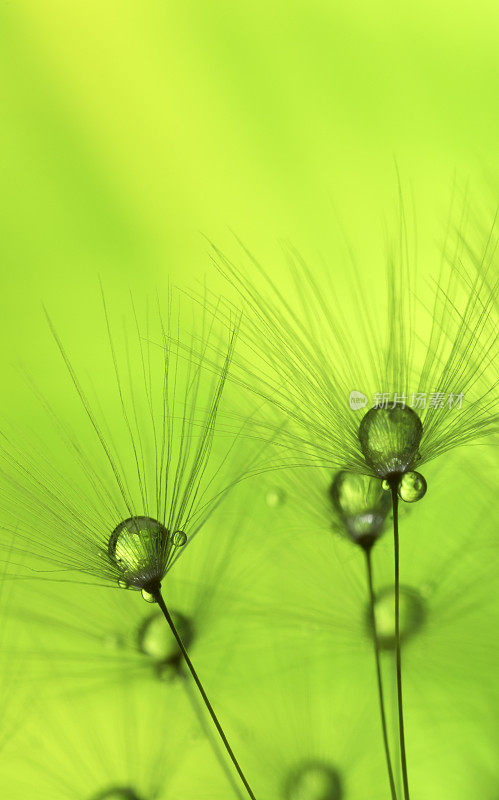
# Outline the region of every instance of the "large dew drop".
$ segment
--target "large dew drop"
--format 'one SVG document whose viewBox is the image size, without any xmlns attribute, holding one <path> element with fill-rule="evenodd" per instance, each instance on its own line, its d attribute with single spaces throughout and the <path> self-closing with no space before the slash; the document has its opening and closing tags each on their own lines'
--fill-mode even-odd
<svg viewBox="0 0 499 800">
<path fill-rule="evenodd" d="M 376 407 L 370 409 L 361 421 L 358 433 L 361 449 L 367 464 L 380 478 L 386 478 L 391 475 L 404 473 L 412 469 L 418 457 L 418 449 L 423 433 L 423 426 L 417 414 L 409 407 L 398 404 L 393 408 Z"/>
<path fill-rule="evenodd" d="M 426 607 L 422 595 L 415 589 L 401 585 L 399 599 L 399 620 L 400 638 L 402 644 L 413 637 L 423 626 L 426 615 Z M 392 651 L 396 648 L 395 628 L 395 595 L 393 586 L 386 586 L 378 592 L 375 603 L 375 616 L 379 643 L 382 650 Z M 370 632 L 370 610 L 366 609 L 366 622 Z"/>
<path fill-rule="evenodd" d="M 424 476 L 417 472 L 412 471 L 406 473 L 402 476 L 398 486 L 398 493 L 400 497 L 404 502 L 411 503 L 419 501 L 425 494 L 427 490 L 427 484 Z"/>
<path fill-rule="evenodd" d="M 158 676 L 165 680 L 177 673 L 182 660 L 182 656 L 176 640 L 161 611 L 155 611 L 144 618 L 137 632 L 137 647 L 142 653 L 150 658 L 156 669 Z M 188 649 L 194 638 L 193 626 L 191 620 L 185 615 L 173 609 L 170 613 L 177 631 L 184 645 Z"/>
<path fill-rule="evenodd" d="M 104 790 L 91 798 L 91 800 L 143 800 L 132 788 L 126 787 L 112 787 Z"/>
<path fill-rule="evenodd" d="M 380 481 L 375 478 L 345 471 L 341 471 L 336 474 L 330 489 L 331 498 L 336 511 L 346 532 L 352 540 L 363 547 L 370 547 L 381 534 L 385 520 L 391 508 L 391 498 L 383 489 Z"/>
<path fill-rule="evenodd" d="M 117 585 L 142 589 L 161 583 L 168 547 L 169 532 L 160 522 L 150 517 L 139 516 L 127 519 L 120 523 L 114 530 L 110 537 L 108 544 L 108 555 L 111 561 L 117 566 L 121 573 Z"/>
<path fill-rule="evenodd" d="M 284 796 L 285 800 L 342 800 L 343 796 L 342 782 L 339 773 L 332 767 L 325 763 L 312 761 L 304 763 L 290 774 L 285 785 Z"/>
</svg>

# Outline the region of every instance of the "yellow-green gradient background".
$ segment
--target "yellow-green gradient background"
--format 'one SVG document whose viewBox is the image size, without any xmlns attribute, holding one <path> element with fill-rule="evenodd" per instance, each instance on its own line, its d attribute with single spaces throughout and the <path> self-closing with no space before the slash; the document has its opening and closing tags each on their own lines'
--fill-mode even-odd
<svg viewBox="0 0 499 800">
<path fill-rule="evenodd" d="M 0 7 L 2 202 L 0 213 L 2 263 L 1 357 L 8 376 L 10 365 L 33 356 L 37 366 L 46 364 L 42 300 L 63 332 L 72 324 L 74 334 L 91 347 L 93 317 L 98 313 L 98 276 L 109 294 L 163 291 L 168 280 L 191 284 L 208 274 L 211 286 L 218 281 L 208 262 L 203 234 L 228 247 L 231 228 L 275 271 L 280 268 L 279 239 L 290 240 L 308 255 L 328 252 L 338 217 L 365 268 L 374 269 L 382 263 L 383 225 L 391 216 L 396 190 L 396 162 L 407 194 L 414 194 L 421 240 L 433 244 L 448 208 L 454 178 L 486 196 L 497 187 L 497 8 L 494 2 L 355 3 L 319 2 L 118 2 L 14 0 Z M 4 409 L 19 403 L 8 390 L 1 399 Z"/>
<path fill-rule="evenodd" d="M 438 247 L 454 193 L 460 203 L 465 189 L 489 219 L 498 185 L 498 131 L 499 17 L 496 0 L 422 0 L 418 3 L 315 0 L 224 2 L 208 0 L 4 0 L 0 3 L 1 335 L 2 384 L 0 418 L 26 429 L 45 425 L 43 411 L 24 380 L 24 368 L 82 436 L 88 437 L 83 414 L 72 416 L 77 400 L 44 319 L 44 304 L 80 372 L 96 389 L 107 412 L 117 400 L 99 291 L 102 283 L 114 319 L 130 314 L 129 292 L 143 308 L 146 298 L 166 298 L 169 283 L 198 291 L 205 283 L 217 293 L 227 289 L 210 261 L 206 237 L 234 255 L 233 231 L 254 251 L 284 289 L 287 274 L 281 243 L 292 242 L 315 264 L 334 263 L 339 283 L 349 284 L 348 261 L 337 261 L 349 241 L 362 271 L 369 275 L 372 304 L 382 304 L 387 233 L 397 233 L 398 176 L 407 206 L 415 208 L 420 268 L 430 279 L 438 264 Z M 337 556 L 332 538 L 324 539 L 325 558 L 309 542 L 305 555 L 291 525 L 255 510 L 254 539 L 237 556 L 229 590 L 245 595 L 249 639 L 238 666 L 245 665 L 227 689 L 222 671 L 225 651 L 198 657 L 257 786 L 278 788 L 287 769 L 301 757 L 300 747 L 329 744 L 329 701 L 340 723 L 333 735 L 336 756 L 351 767 L 350 799 L 386 800 L 383 755 L 370 749 L 379 736 L 371 655 L 363 635 L 363 566 L 345 546 Z M 418 800 L 497 800 L 497 770 L 491 743 L 497 740 L 497 708 L 477 688 L 468 703 L 468 654 L 488 677 L 498 673 L 487 644 L 488 626 L 481 607 L 497 615 L 498 594 L 488 596 L 479 561 L 470 559 L 457 574 L 465 587 L 472 576 L 478 612 L 463 635 L 455 618 L 445 639 L 434 628 L 408 668 L 409 740 Z M 281 593 L 292 608 L 295 582 L 309 601 L 327 604 L 332 586 L 346 649 L 336 667 L 337 683 L 331 688 L 327 645 L 320 639 L 317 683 L 304 666 L 303 679 L 286 669 L 296 657 L 292 633 L 266 642 L 252 627 L 252 589 L 269 619 L 282 620 Z M 32 754 L 41 740 L 48 748 L 41 756 L 81 791 L 73 800 L 89 800 L 89 770 L 73 770 L 71 758 L 100 715 L 106 717 L 102 740 L 126 732 L 132 752 L 134 728 L 127 728 L 126 709 L 92 694 L 95 716 L 80 692 L 74 718 L 71 705 L 57 707 L 57 683 L 51 682 L 55 704 L 45 726 L 31 719 Z M 454 519 L 462 521 L 457 540 L 466 542 L 481 512 L 487 487 L 478 486 L 479 502 L 467 496 L 466 477 L 475 467 L 455 461 L 448 476 L 436 471 L 446 528 L 440 532 L 430 504 L 423 516 L 429 550 L 418 550 L 417 508 L 409 517 L 412 556 L 405 561 L 408 578 L 422 582 L 438 560 L 437 531 L 452 551 Z M 165 799 L 225 800 L 226 787 L 205 741 L 189 742 Z M 25 740 L 20 729 L 18 761 L 0 755 L 0 795 L 7 800 L 30 797 L 42 772 L 23 770 Z M 390 536 L 379 549 L 380 573 L 387 582 L 393 572 Z M 291 535 L 289 581 L 283 578 L 278 532 Z M 146 770 L 153 759 L 145 733 L 140 741 L 151 760 L 134 751 L 129 774 Z M 456 645 L 458 678 L 447 677 L 447 651 Z M 166 732 L 182 751 L 174 705 Z M 493 538 L 480 538 L 483 561 L 492 564 Z M 44 605 L 33 582 L 25 605 Z M 457 592 L 452 585 L 444 596 L 450 615 Z M 451 501 L 446 493 L 457 473 L 461 481 Z M 311 681 L 317 713 L 305 704 Z M 37 690 L 36 681 L 23 686 L 21 700 Z M 93 763 L 98 781 L 107 749 Z M 63 586 L 61 597 L 74 601 L 71 584 Z M 335 576 L 326 575 L 327 557 L 334 560 Z M 302 559 L 311 565 L 302 584 Z M 312 570 L 323 566 L 322 583 Z M 311 732 L 301 724 L 310 714 Z M 281 800 L 261 793 L 258 800 Z M 447 707 L 439 707 L 442 687 Z"/>
</svg>

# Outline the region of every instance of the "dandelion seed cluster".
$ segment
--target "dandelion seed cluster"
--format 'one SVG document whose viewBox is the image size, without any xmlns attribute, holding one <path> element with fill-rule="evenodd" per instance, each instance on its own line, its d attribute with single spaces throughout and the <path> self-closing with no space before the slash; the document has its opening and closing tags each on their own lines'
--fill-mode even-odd
<svg viewBox="0 0 499 800">
<path fill-rule="evenodd" d="M 496 780 L 499 647 L 491 633 L 499 623 L 499 586 L 496 572 L 495 452 L 490 445 L 496 422 L 494 385 L 490 385 L 497 287 L 487 257 L 479 258 L 460 234 L 451 256 L 445 248 L 438 286 L 422 296 L 420 314 L 413 313 L 412 271 L 404 245 L 389 262 L 382 330 L 364 302 L 353 304 L 365 351 L 344 321 L 341 299 L 294 253 L 291 268 L 297 296 L 283 294 L 252 258 L 252 270 L 242 270 L 216 250 L 217 265 L 246 301 L 244 317 L 229 300 L 168 297 L 166 309 L 142 319 L 134 305 L 121 340 L 104 299 L 104 330 L 109 352 L 110 387 L 86 385 L 53 321 L 49 322 L 81 417 L 63 419 L 41 391 L 32 398 L 49 418 L 43 437 L 12 428 L 2 432 L 0 457 L 3 572 L 0 635 L 2 761 L 7 767 L 0 794 L 17 800 L 37 792 L 41 800 L 192 800 L 241 798 L 281 800 L 406 800 L 416 796 L 469 800 L 478 770 L 486 772 L 484 800 Z M 400 399 L 414 394 L 463 392 L 463 407 L 414 408 Z M 378 384 L 378 404 L 361 406 Z M 440 775 L 430 769 L 437 756 Z M 352 393 L 363 402 L 348 405 Z"/>
</svg>

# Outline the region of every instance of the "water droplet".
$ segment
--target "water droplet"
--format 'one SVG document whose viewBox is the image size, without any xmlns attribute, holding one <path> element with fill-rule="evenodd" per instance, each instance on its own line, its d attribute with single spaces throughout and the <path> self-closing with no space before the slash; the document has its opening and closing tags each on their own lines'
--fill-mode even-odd
<svg viewBox="0 0 499 800">
<path fill-rule="evenodd" d="M 128 584 L 127 581 L 122 578 L 118 578 L 117 583 L 118 587 L 122 589 L 126 589 L 128 588 Z"/>
<path fill-rule="evenodd" d="M 118 583 L 121 587 L 123 581 L 129 586 L 140 588 L 160 582 L 163 575 L 167 555 L 168 531 L 160 522 L 152 518 L 141 516 L 127 519 L 120 523 L 114 530 L 109 539 L 108 546 L 108 555 L 110 560 L 123 574 L 119 577 Z"/>
<path fill-rule="evenodd" d="M 418 454 L 418 449 L 423 432 L 423 426 L 417 414 L 409 407 L 398 404 L 393 408 L 385 408 L 379 407 L 371 408 L 363 418 L 360 424 L 358 433 L 361 449 L 367 464 L 380 478 L 385 478 L 391 474 L 402 473 L 411 470 Z"/>
<path fill-rule="evenodd" d="M 391 496 L 383 491 L 381 483 L 378 479 L 355 473 L 340 471 L 335 476 L 330 489 L 331 498 L 335 509 L 340 518 L 343 528 L 353 541 L 363 546 L 371 545 L 381 535 L 384 523 L 391 507 Z"/>
<path fill-rule="evenodd" d="M 391 488 L 389 480 L 383 479 L 382 483 L 382 487 L 384 491 L 391 491 Z"/>
<path fill-rule="evenodd" d="M 112 787 L 102 791 L 92 797 L 92 800 L 141 800 L 140 796 L 130 787 Z"/>
<path fill-rule="evenodd" d="M 154 603 L 157 601 L 156 600 L 155 596 L 144 588 L 141 591 L 142 598 L 147 602 L 150 603 Z"/>
<path fill-rule="evenodd" d="M 182 547 L 186 544 L 187 540 L 187 536 L 185 532 L 181 531 L 175 531 L 172 536 L 172 541 L 175 547 Z"/>
<path fill-rule="evenodd" d="M 268 490 L 266 494 L 266 502 L 268 507 L 272 508 L 276 508 L 285 503 L 286 497 L 284 490 L 276 487 Z"/>
<path fill-rule="evenodd" d="M 401 478 L 398 488 L 398 494 L 403 501 L 409 503 L 415 502 L 421 499 L 425 494 L 427 490 L 427 483 L 423 475 L 415 471 L 411 471 L 404 474 Z"/>
<path fill-rule="evenodd" d="M 161 611 L 155 610 L 144 618 L 137 632 L 137 646 L 140 652 L 149 657 L 155 664 L 158 677 L 163 680 L 170 680 L 177 672 L 182 660 L 182 656 L 175 638 Z M 184 645 L 188 649 L 194 638 L 193 626 L 189 617 L 175 610 L 171 610 L 170 613 L 178 633 Z"/>
<path fill-rule="evenodd" d="M 413 588 L 406 586 L 400 586 L 399 621 L 401 643 L 405 642 L 416 634 L 424 623 L 426 615 L 426 608 L 424 600 L 420 592 Z M 379 642 L 381 649 L 391 651 L 395 649 L 395 595 L 393 586 L 386 586 L 378 592 L 375 603 L 375 616 Z M 367 630 L 371 630 L 369 608 L 366 609 Z"/>
<path fill-rule="evenodd" d="M 340 775 L 337 770 L 325 763 L 312 761 L 305 763 L 291 773 L 285 783 L 284 792 L 285 800 L 342 800 L 344 794 Z"/>
</svg>

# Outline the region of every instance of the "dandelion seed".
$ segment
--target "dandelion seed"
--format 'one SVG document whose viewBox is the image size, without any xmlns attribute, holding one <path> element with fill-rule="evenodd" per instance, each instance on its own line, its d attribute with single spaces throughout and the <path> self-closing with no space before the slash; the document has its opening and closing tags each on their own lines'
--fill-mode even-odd
<svg viewBox="0 0 499 800">
<path fill-rule="evenodd" d="M 356 263 L 351 263 L 351 296 L 341 297 L 331 272 L 321 284 L 296 250 L 289 253 L 291 279 L 285 294 L 244 247 L 246 255 L 264 283 L 264 289 L 214 247 L 214 261 L 245 302 L 249 311 L 244 341 L 248 357 L 240 357 L 235 379 L 249 390 L 258 392 L 279 419 L 284 415 L 287 425 L 281 437 L 281 464 L 310 464 L 368 474 L 386 479 L 392 494 L 395 576 L 395 619 L 398 632 L 399 608 L 398 484 L 403 474 L 461 446 L 483 440 L 497 431 L 497 379 L 489 382 L 496 350 L 498 281 L 491 277 L 497 255 L 496 219 L 483 241 L 481 254 L 467 246 L 464 234 L 444 243 L 433 296 L 425 303 L 411 285 L 415 265 L 407 232 L 406 211 L 400 201 L 400 235 L 388 254 L 388 290 L 386 304 L 374 303 L 364 274 L 360 279 Z M 409 800 L 403 724 L 401 658 L 397 647 L 397 663 L 400 741 L 405 800 Z M 270 414 L 260 420 L 260 430 L 267 431 L 277 424 Z M 375 402 L 358 422 L 358 411 L 369 406 L 369 397 Z M 386 321 L 386 327 L 380 332 L 379 319 Z M 419 296 L 422 306 L 416 307 L 414 297 Z M 255 368 L 255 352 L 261 359 Z M 345 316 L 344 308 L 356 311 Z"/>
<path fill-rule="evenodd" d="M 391 506 L 390 498 L 383 490 L 380 480 L 358 474 L 341 471 L 335 475 L 330 491 L 334 507 L 348 536 L 356 543 L 365 549 L 371 547 L 380 536 Z"/>
<path fill-rule="evenodd" d="M 318 530 L 334 531 L 362 550 L 365 563 L 369 605 L 373 610 L 374 599 L 373 572 L 371 553 L 374 546 L 383 533 L 391 508 L 391 498 L 383 489 L 380 478 L 341 470 L 334 475 L 331 483 L 329 470 L 303 470 L 283 470 L 283 481 L 291 498 L 292 513 L 295 518 L 297 509 L 301 511 L 303 521 L 309 511 Z M 372 609 L 371 629 L 373 634 L 374 655 L 378 692 L 380 718 L 386 764 L 392 798 L 396 798 L 392 763 L 388 739 L 384 694 L 379 651 L 375 620 Z M 306 630 L 312 628 L 310 622 Z"/>
<path fill-rule="evenodd" d="M 1 471 L 8 488 L 1 501 L 11 519 L 19 520 L 16 548 L 24 546 L 40 570 L 38 560 L 48 562 L 52 569 L 105 581 L 119 587 L 140 591 L 144 600 L 158 605 L 207 708 L 218 733 L 250 798 L 255 797 L 238 763 L 189 656 L 162 594 L 162 582 L 184 552 L 230 489 L 245 474 L 228 474 L 239 433 L 232 434 L 214 457 L 213 449 L 217 416 L 233 354 L 238 322 L 231 327 L 225 352 L 215 366 L 211 359 L 201 364 L 197 356 L 188 358 L 173 341 L 171 305 L 166 321 L 159 317 L 160 347 L 153 345 L 149 322 L 144 336 L 133 308 L 137 339 L 136 350 L 125 345 L 125 368 L 120 364 L 106 308 L 105 317 L 110 346 L 111 367 L 116 380 L 119 413 L 108 421 L 95 412 L 55 331 L 51 328 L 81 403 L 91 438 L 83 443 L 68 432 L 44 401 L 61 440 L 72 456 L 69 472 L 55 468 L 52 448 L 17 447 L 12 436 L 2 436 Z M 213 321 L 208 328 L 205 314 L 189 346 L 194 352 L 194 342 L 207 352 L 213 350 Z M 135 376 L 143 376 L 142 386 Z"/>
<path fill-rule="evenodd" d="M 400 635 L 404 665 L 404 699 L 410 712 L 410 750 L 419 754 L 410 765 L 411 789 L 417 797 L 434 780 L 430 762 L 436 751 L 442 760 L 437 779 L 439 795 L 465 798 L 475 793 L 474 753 L 468 742 L 473 741 L 487 760 L 495 763 L 496 739 L 487 722 L 497 717 L 499 706 L 496 675 L 499 658 L 499 640 L 491 634 L 499 616 L 498 574 L 493 554 L 496 550 L 497 508 L 490 500 L 494 486 L 492 449 L 482 449 L 464 459 L 461 453 L 448 459 L 445 471 L 433 469 L 432 496 L 416 513 L 409 512 L 399 524 L 410 551 L 400 593 Z M 282 571 L 288 576 L 287 599 L 281 589 L 277 600 L 282 618 L 293 617 L 292 635 L 301 637 L 296 652 L 305 653 L 316 638 L 321 659 L 330 671 L 338 658 L 357 692 L 369 676 L 367 660 L 373 641 L 369 602 L 363 597 L 363 577 L 355 558 L 348 559 L 347 541 L 327 537 L 327 507 L 320 504 L 319 489 L 327 497 L 326 472 L 303 469 L 292 482 L 290 520 L 303 508 L 299 537 L 293 530 L 283 545 Z M 380 540 L 372 554 L 378 583 L 375 589 L 376 626 L 387 669 L 383 669 L 387 721 L 397 727 L 397 686 L 389 677 L 396 658 L 394 588 L 390 581 L 392 566 L 386 543 Z M 283 518 L 284 531 L 291 523 Z M 403 797 L 402 783 L 396 793 Z M 355 708 L 360 710 L 363 697 Z"/>
</svg>

